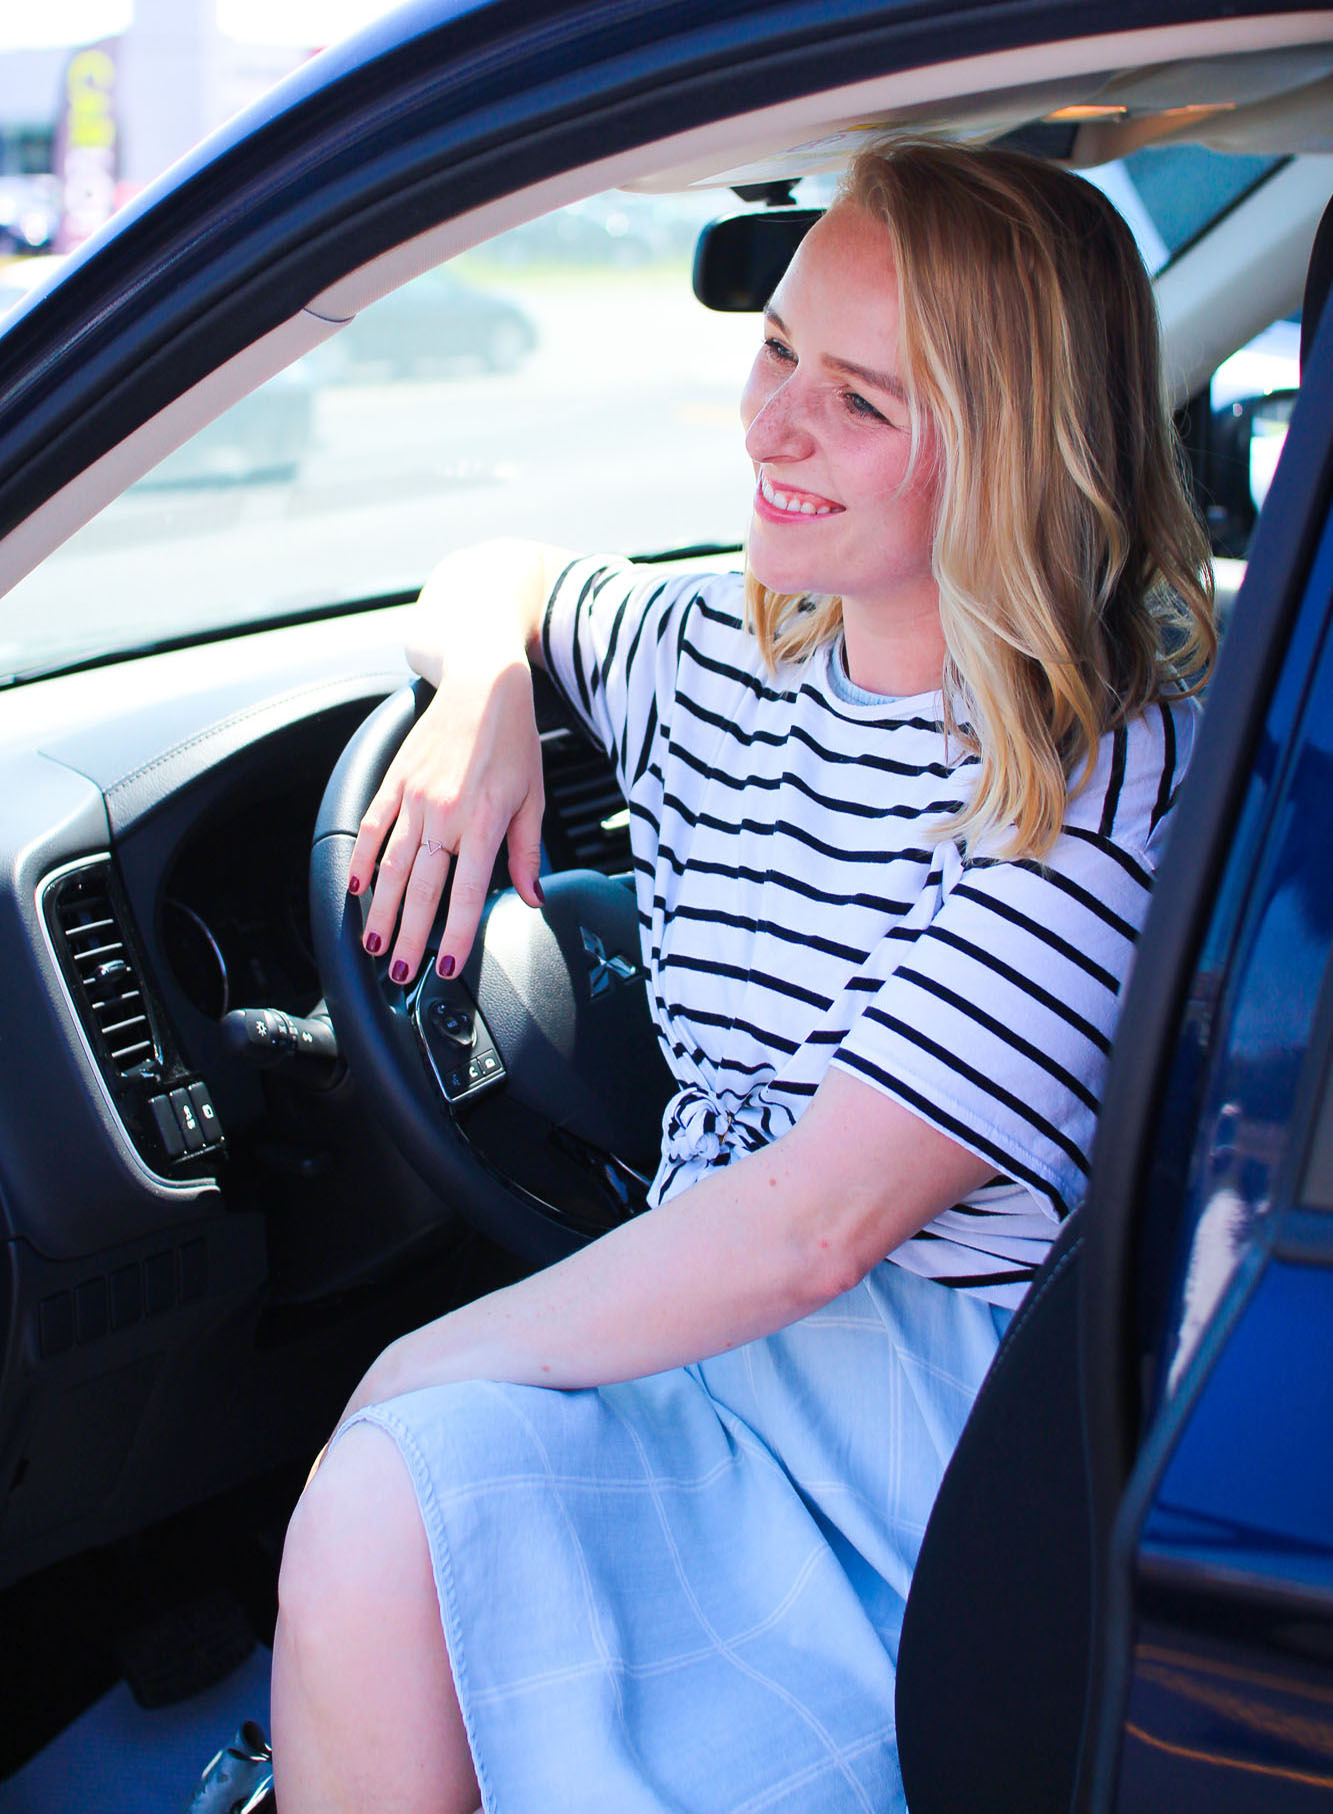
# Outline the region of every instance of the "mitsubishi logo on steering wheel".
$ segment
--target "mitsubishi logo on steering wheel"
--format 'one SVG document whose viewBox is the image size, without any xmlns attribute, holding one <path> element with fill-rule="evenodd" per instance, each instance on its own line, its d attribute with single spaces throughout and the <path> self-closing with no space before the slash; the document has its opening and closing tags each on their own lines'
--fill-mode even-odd
<svg viewBox="0 0 1333 1814">
<path fill-rule="evenodd" d="M 620 955 L 607 957 L 601 937 L 580 925 L 579 930 L 584 948 L 588 955 L 590 968 L 589 985 L 590 1000 L 609 993 L 616 981 L 623 983 L 632 982 L 638 973 L 637 966 Z"/>
</svg>

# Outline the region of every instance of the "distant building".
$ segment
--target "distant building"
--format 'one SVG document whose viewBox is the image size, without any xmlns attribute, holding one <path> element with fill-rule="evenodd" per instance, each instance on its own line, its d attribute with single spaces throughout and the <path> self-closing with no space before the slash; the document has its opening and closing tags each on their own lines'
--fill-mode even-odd
<svg viewBox="0 0 1333 1814">
<path fill-rule="evenodd" d="M 248 104 L 303 60 L 308 50 L 240 43 L 218 29 L 216 0 L 135 0 L 133 22 L 123 33 L 98 45 L 0 52 L 0 252 L 75 244 L 99 225 L 116 204 L 145 185 L 221 123 Z"/>
</svg>

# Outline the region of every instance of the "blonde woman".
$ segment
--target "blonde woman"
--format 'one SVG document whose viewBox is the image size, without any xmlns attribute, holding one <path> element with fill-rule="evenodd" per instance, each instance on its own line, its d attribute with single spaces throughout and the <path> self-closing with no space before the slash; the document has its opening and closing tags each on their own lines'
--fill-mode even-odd
<svg viewBox="0 0 1333 1814">
<path fill-rule="evenodd" d="M 335 1810 L 826 1811 L 899 1808 L 893 1674 L 904 1595 L 941 1474 L 1009 1318 L 1063 1219 L 1079 1204 L 1116 1007 L 1194 733 L 1189 698 L 1213 656 L 1206 546 L 1182 488 L 1161 393 L 1151 292 L 1128 233 L 1100 194 L 1074 177 L 1012 155 L 899 141 L 863 157 L 777 287 L 741 409 L 756 485 L 745 576 L 645 579 L 624 564 L 509 543 L 450 556 L 426 586 L 413 661 L 439 689 L 368 813 L 352 858 L 352 892 L 374 887 L 365 945 L 415 975 L 451 858 L 454 891 L 436 962 L 447 975 L 469 951 L 495 852 L 506 837 L 514 887 L 536 908 L 542 783 L 528 664 L 542 665 L 616 764 L 630 807 L 642 935 L 655 1019 L 676 1080 L 650 1212 L 554 1267 L 401 1338 L 369 1370 L 293 1520 L 283 1570 L 273 1701 L 282 1814 Z"/>
</svg>

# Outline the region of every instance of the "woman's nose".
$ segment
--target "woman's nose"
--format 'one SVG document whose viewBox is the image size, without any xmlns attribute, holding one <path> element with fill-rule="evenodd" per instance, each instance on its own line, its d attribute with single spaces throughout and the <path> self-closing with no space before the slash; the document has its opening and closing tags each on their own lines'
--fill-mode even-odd
<svg viewBox="0 0 1333 1814">
<path fill-rule="evenodd" d="M 797 380 L 793 374 L 763 396 L 755 397 L 748 392 L 742 402 L 746 422 L 745 445 L 751 460 L 760 463 L 771 460 L 800 458 L 812 451 L 813 440 Z"/>
</svg>

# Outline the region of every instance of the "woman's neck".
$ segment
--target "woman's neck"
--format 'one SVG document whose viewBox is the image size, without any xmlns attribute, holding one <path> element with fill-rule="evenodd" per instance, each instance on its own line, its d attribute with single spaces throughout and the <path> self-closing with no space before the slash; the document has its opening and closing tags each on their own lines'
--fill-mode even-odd
<svg viewBox="0 0 1333 1814">
<path fill-rule="evenodd" d="M 947 650 L 939 614 L 938 590 L 932 583 L 914 597 L 898 596 L 890 609 L 882 601 L 867 605 L 844 597 L 842 610 L 847 672 L 852 683 L 870 693 L 902 697 L 937 690 L 941 686 Z"/>
</svg>

